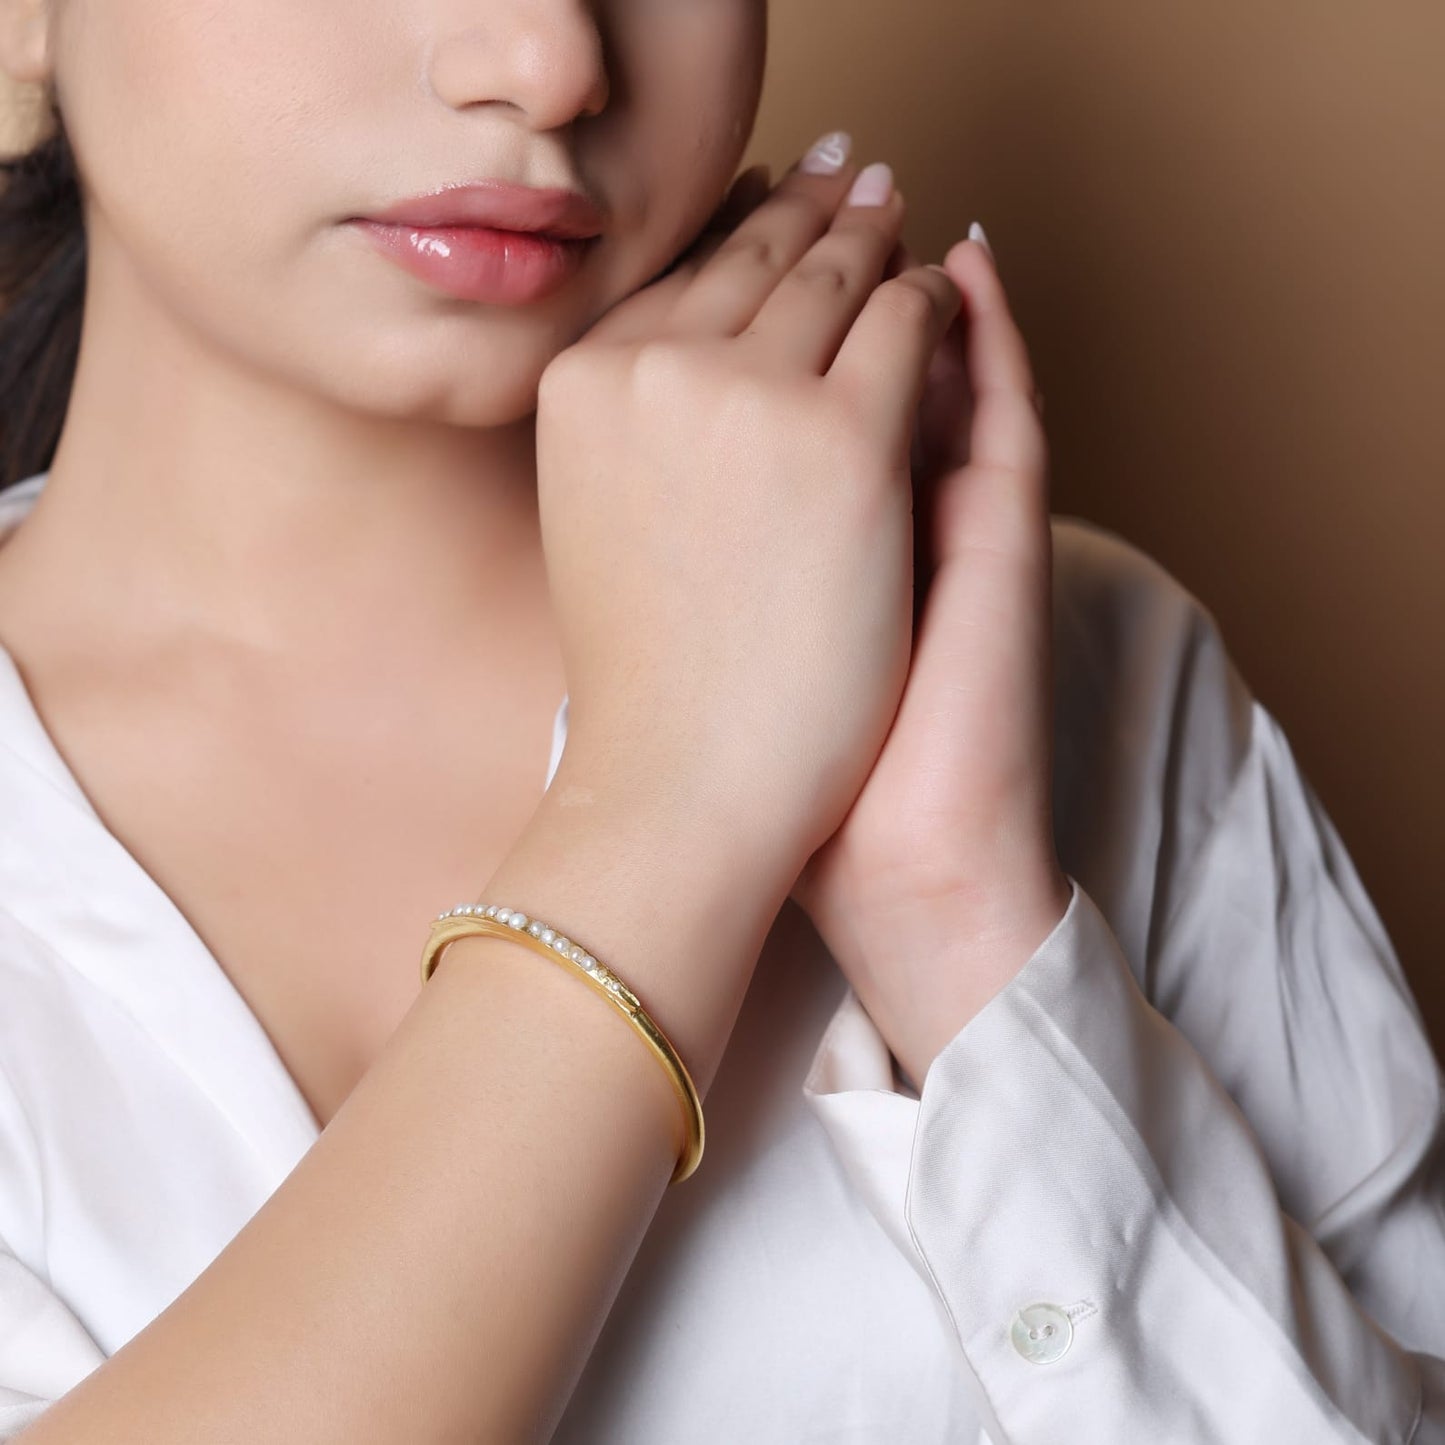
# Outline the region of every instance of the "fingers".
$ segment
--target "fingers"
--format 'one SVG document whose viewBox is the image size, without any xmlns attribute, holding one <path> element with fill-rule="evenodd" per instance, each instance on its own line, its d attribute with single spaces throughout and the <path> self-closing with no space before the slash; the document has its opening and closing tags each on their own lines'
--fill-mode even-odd
<svg viewBox="0 0 1445 1445">
<path fill-rule="evenodd" d="M 1035 401 L 1037 391 L 1025 342 L 1013 318 L 998 272 L 988 252 L 974 242 L 962 242 L 949 251 L 944 264 L 963 294 L 967 383 L 973 400 L 966 455 L 953 470 L 940 477 L 929 525 L 929 572 L 953 560 L 987 558 L 991 567 L 1008 558 L 1015 567 L 1013 576 L 1030 588 L 1045 585 L 1051 545 L 1047 439 Z"/>
<path fill-rule="evenodd" d="M 892 251 L 884 268 L 883 279 L 889 279 L 920 263 L 917 258 L 903 240 L 900 238 Z"/>
<path fill-rule="evenodd" d="M 826 374 L 831 383 L 848 389 L 854 406 L 887 447 L 903 450 L 911 448 L 916 417 L 935 353 L 959 310 L 960 288 L 940 266 L 917 266 L 879 284 L 867 299 Z"/>
<path fill-rule="evenodd" d="M 727 195 L 704 230 L 706 234 L 722 239 L 771 193 L 771 167 L 766 164 L 759 164 L 746 169 L 734 182 Z"/>
<path fill-rule="evenodd" d="M 845 198 L 831 225 L 779 279 L 761 303 L 744 334 L 745 344 L 786 369 L 821 375 L 830 367 L 840 346 L 881 277 L 897 244 L 903 209 L 902 199 L 891 185 L 887 197 Z"/>
<path fill-rule="evenodd" d="M 1014 320 L 999 274 L 987 250 L 974 241 L 954 245 L 945 258 L 945 267 L 962 292 L 966 322 L 966 365 L 974 412 L 969 445 L 969 461 L 973 468 L 995 469 L 1015 475 L 1026 485 L 1042 491 L 1046 480 L 1047 448 L 1037 399 L 1039 395 L 1025 341 Z"/>
<path fill-rule="evenodd" d="M 770 194 L 706 258 L 675 301 L 668 317 L 667 330 L 672 334 L 737 336 L 749 326 L 772 290 L 829 228 L 858 171 L 835 151 L 830 153 L 837 168 L 826 174 L 813 173 L 794 163 Z"/>
<path fill-rule="evenodd" d="M 657 279 L 677 277 L 680 285 L 686 284 L 709 256 L 713 254 L 729 235 L 771 192 L 770 166 L 759 164 L 749 168 L 736 177 L 727 194 L 689 247 L 678 255 L 671 264 L 660 273 Z"/>
</svg>

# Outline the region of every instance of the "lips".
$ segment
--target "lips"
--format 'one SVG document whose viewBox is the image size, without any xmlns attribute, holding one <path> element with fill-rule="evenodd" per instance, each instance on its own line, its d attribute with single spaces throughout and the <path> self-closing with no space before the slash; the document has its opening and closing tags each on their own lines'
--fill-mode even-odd
<svg viewBox="0 0 1445 1445">
<path fill-rule="evenodd" d="M 356 219 L 427 230 L 477 226 L 495 231 L 532 233 L 553 239 L 583 239 L 599 235 L 603 228 L 601 214 L 588 197 L 579 192 L 563 189 L 540 189 L 501 183 L 471 183 L 447 187 L 400 201 Z"/>
<path fill-rule="evenodd" d="M 348 228 L 368 239 L 382 254 L 431 288 L 462 300 L 499 305 L 519 305 L 537 301 L 559 290 L 575 276 L 603 230 L 603 215 L 584 193 L 568 189 L 540 189 L 499 182 L 454 184 L 391 204 L 372 213 L 348 218 Z"/>
</svg>

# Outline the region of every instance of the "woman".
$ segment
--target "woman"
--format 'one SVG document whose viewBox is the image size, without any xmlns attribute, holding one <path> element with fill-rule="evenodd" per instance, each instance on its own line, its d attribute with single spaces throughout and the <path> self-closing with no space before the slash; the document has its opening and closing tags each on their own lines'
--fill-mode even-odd
<svg viewBox="0 0 1445 1445">
<path fill-rule="evenodd" d="M 1338 840 L 1198 603 L 1122 542 L 1047 514 L 1045 449 L 1027 357 L 985 246 L 970 239 L 923 267 L 900 246 L 902 199 L 833 132 L 769 194 L 727 188 L 755 115 L 766 40 L 762 0 L 345 5 L 3 3 L 5 70 L 47 90 L 56 128 L 6 194 L 5 538 L 0 558 L 0 1436 L 28 1441 L 810 1441 L 1431 1440 L 1445 1438 L 1440 1074 L 1398 965 Z M 624 1018 L 603 969 L 633 992 L 660 1033 Z"/>
</svg>

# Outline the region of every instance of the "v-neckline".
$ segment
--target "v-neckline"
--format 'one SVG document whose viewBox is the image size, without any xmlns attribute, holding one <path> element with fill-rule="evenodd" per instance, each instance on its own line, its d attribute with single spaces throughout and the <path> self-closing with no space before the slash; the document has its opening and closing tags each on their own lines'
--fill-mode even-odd
<svg viewBox="0 0 1445 1445">
<path fill-rule="evenodd" d="M 279 1185 L 322 1132 L 309 1104 L 263 1026 L 179 906 L 107 826 L 55 744 L 11 652 L 0 642 L 0 813 L 8 822 L 0 832 L 0 906 L 67 965 L 112 999 L 176 1064 L 246 1141 Z M 0 537 L 9 528 L 16 503 L 28 504 L 45 479 L 43 473 L 0 492 Z M 568 701 L 565 694 L 555 713 L 544 789 L 550 785 L 565 745 Z"/>
</svg>

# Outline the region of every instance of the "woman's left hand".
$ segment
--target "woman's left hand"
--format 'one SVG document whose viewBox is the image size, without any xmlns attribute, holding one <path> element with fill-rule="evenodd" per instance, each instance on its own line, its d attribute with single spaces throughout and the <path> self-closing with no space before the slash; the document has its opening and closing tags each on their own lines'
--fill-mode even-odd
<svg viewBox="0 0 1445 1445">
<path fill-rule="evenodd" d="M 1051 573 L 1047 446 L 1029 357 L 987 247 L 968 240 L 952 247 L 943 264 L 963 294 L 962 312 L 935 356 L 914 433 L 915 625 L 911 666 L 890 735 L 844 823 L 812 856 L 792 890 L 905 1071 L 919 1085 L 936 1053 L 1020 970 L 1064 915 L 1072 890 L 1057 857 L 1052 826 Z M 894 260 L 916 264 L 901 245 Z"/>
</svg>

